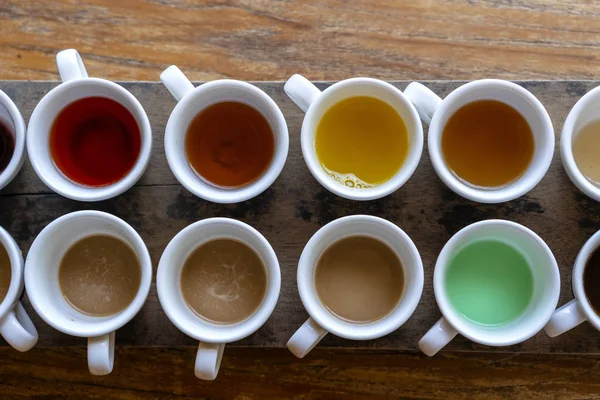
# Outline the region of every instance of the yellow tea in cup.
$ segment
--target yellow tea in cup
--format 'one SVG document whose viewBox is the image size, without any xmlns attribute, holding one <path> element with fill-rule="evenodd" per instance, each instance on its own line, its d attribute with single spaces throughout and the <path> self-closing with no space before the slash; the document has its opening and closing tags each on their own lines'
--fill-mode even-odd
<svg viewBox="0 0 600 400">
<path fill-rule="evenodd" d="M 357 96 L 342 100 L 329 108 L 322 117 L 317 127 L 315 141 L 316 153 L 322 167 L 332 179 L 345 186 L 361 189 L 374 187 L 386 182 L 398 172 L 407 158 L 409 143 L 407 128 L 403 120 L 396 110 L 389 104 L 376 98 L 367 96 Z"/>
</svg>

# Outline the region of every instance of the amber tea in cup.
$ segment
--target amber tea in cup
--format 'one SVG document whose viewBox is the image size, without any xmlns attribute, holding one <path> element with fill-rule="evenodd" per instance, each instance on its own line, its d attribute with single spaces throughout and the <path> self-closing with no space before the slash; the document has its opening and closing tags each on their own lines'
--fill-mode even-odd
<svg viewBox="0 0 600 400">
<path fill-rule="evenodd" d="M 479 100 L 467 104 L 458 109 L 448 120 L 443 129 L 441 141 L 444 160 L 448 167 L 458 178 L 471 185 L 480 188 L 498 188 L 503 187 L 513 182 L 523 175 L 532 161 L 534 150 L 534 138 L 531 128 L 525 118 L 511 106 L 496 100 Z"/>
<path fill-rule="evenodd" d="M 141 267 L 140 262 L 134 250 L 126 243 L 120 239 L 107 235 L 93 235 L 82 239 L 71 246 L 62 258 L 59 268 L 59 285 L 62 293 L 69 304 L 82 313 L 93 316 L 106 316 L 115 314 L 126 309 L 136 296 L 141 282 Z"/>
<path fill-rule="evenodd" d="M 239 102 L 228 101 L 212 105 L 201 111 L 192 121 L 187 130 L 185 146 L 186 155 L 191 166 L 199 176 L 209 183 L 219 187 L 228 188 L 237 188 L 245 186 L 259 179 L 268 168 L 274 156 L 275 141 L 273 132 L 269 123 L 265 117 L 253 107 Z"/>
</svg>

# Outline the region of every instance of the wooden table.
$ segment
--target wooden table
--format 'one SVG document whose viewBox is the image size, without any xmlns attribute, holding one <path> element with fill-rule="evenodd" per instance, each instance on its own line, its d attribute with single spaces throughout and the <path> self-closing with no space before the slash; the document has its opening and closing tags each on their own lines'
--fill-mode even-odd
<svg viewBox="0 0 600 400">
<path fill-rule="evenodd" d="M 251 80 L 281 80 L 298 71 L 314 79 L 338 79 L 358 75 L 368 75 L 385 79 L 472 79 L 485 76 L 513 79 L 591 79 L 600 54 L 598 39 L 600 5 L 591 2 L 525 1 L 507 3 L 490 1 L 364 2 L 321 2 L 317 5 L 289 2 L 188 3 L 91 1 L 83 4 L 5 0 L 0 6 L 0 56 L 3 79 L 57 79 L 53 53 L 65 47 L 76 47 L 82 52 L 91 75 L 123 80 L 156 80 L 161 69 L 174 62 L 193 79 L 202 80 L 224 77 Z M 56 342 L 39 342 L 43 345 L 23 355 L 5 347 L 0 347 L 0 396 L 15 398 L 34 396 L 85 398 L 169 398 L 199 396 L 216 398 L 349 397 L 463 397 L 530 398 L 546 394 L 555 397 L 592 397 L 599 391 L 597 355 L 541 354 L 550 351 L 582 352 L 591 349 L 597 353 L 598 333 L 586 325 L 576 330 L 579 340 L 561 339 L 555 348 L 547 338 L 519 350 L 521 354 L 493 353 L 478 351 L 465 353 L 465 341 L 456 343 L 453 352 L 444 352 L 431 360 L 414 352 L 414 337 L 372 342 L 380 350 L 315 350 L 306 360 L 297 360 L 284 349 L 228 348 L 219 378 L 214 382 L 198 382 L 192 373 L 194 349 L 185 338 L 157 343 L 166 347 L 117 347 L 115 372 L 107 377 L 92 377 L 86 370 L 85 349 L 64 336 L 61 347 L 48 347 Z M 328 195 L 329 211 L 306 209 L 312 213 L 300 235 L 307 236 L 324 222 L 351 210 L 377 214 L 376 205 L 354 205 Z M 588 235 L 600 226 L 595 219 L 572 221 L 583 228 L 568 238 L 561 265 L 563 275 L 562 302 L 569 297 L 569 262 Z M 40 197 L 56 198 L 17 182 L 0 197 L 1 204 L 38 201 Z M 526 218 L 510 204 L 499 208 L 468 206 L 465 223 L 492 216 Z M 580 83 L 553 117 L 557 129 L 573 102 L 595 83 Z M 61 206 L 41 218 L 32 232 L 20 231 L 26 247 L 39 227 L 69 207 Z M 553 176 L 568 185 L 555 157 L 553 169 L 538 190 Z M 430 269 L 423 303 L 433 311 Z M 559 238 L 548 225 L 548 232 L 538 232 L 554 246 L 561 246 Z M 599 208 L 582 197 L 569 200 L 572 207 Z M 435 178 L 426 162 L 419 169 L 425 179 Z M 154 261 L 166 243 L 154 243 Z M 181 189 L 188 207 L 198 202 Z M 422 314 L 424 326 L 439 315 Z M 268 198 L 251 204 L 259 208 L 269 206 Z M 448 208 L 465 204 L 450 197 Z M 454 220 L 445 236 L 461 226 Z M 210 206 L 201 206 L 210 213 L 223 210 Z M 328 346 L 339 347 L 341 342 L 331 339 Z M 527 198 L 515 207 L 529 207 Z M 295 254 L 283 262 L 292 266 Z M 280 346 L 288 332 L 275 340 Z M 407 214 L 397 213 L 399 224 Z M 406 346 L 389 346 L 399 340 Z M 13 231 L 20 223 L 12 218 Z M 240 218 L 256 218 L 251 212 Z M 445 191 L 437 181 L 435 190 Z M 537 210 L 527 210 L 534 218 Z M 45 332 L 61 337 L 45 327 Z M 405 196 L 401 190 L 394 199 Z M 8 214 L 1 214 L 3 225 Z M 420 186 L 415 179 L 413 191 Z"/>
</svg>

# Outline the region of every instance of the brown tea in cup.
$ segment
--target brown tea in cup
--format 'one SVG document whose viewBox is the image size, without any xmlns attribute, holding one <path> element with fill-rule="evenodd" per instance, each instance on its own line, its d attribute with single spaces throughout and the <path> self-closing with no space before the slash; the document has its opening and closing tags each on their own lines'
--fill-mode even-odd
<svg viewBox="0 0 600 400">
<path fill-rule="evenodd" d="M 83 238 L 71 246 L 62 258 L 59 268 L 59 284 L 61 291 L 67 302 L 77 310 L 85 314 L 95 316 L 106 316 L 115 314 L 126 309 L 138 293 L 141 281 L 141 267 L 140 262 L 134 250 L 122 240 L 108 235 L 94 235 Z"/>
<path fill-rule="evenodd" d="M 210 322 L 222 324 L 230 324 L 239 322 L 251 316 L 260 306 L 266 294 L 267 288 L 267 275 L 265 266 L 259 255 L 246 244 L 234 239 L 216 239 L 203 244 L 198 247 L 189 255 L 184 264 L 181 274 L 181 290 L 184 298 L 188 305 L 197 315 Z"/>
<path fill-rule="evenodd" d="M 367 323 L 375 321 L 384 317 L 394 309 L 400 300 L 404 291 L 404 270 L 400 260 L 392 249 L 386 244 L 374 238 L 366 236 L 351 236 L 339 240 L 326 249 L 319 259 L 315 272 L 315 286 L 319 299 L 331 313 L 344 320 L 356 323 Z"/>
<path fill-rule="evenodd" d="M 11 278 L 11 265 L 9 256 L 7 251 L 1 243 L 0 246 L 0 303 L 4 300 L 10 286 Z"/>
</svg>

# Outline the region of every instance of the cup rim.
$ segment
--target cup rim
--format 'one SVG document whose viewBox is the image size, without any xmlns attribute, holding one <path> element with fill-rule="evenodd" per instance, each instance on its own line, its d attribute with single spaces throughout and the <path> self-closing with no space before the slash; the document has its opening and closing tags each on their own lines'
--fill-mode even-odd
<svg viewBox="0 0 600 400">
<path fill-rule="evenodd" d="M 87 77 L 63 82 L 46 93 L 33 110 L 29 123 L 27 138 L 27 150 L 30 161 L 34 170 L 43 183 L 59 195 L 73 200 L 92 202 L 106 200 L 118 196 L 133 187 L 143 175 L 149 163 L 152 149 L 152 131 L 149 119 L 142 105 L 133 94 L 121 86 L 111 81 L 104 79 Z M 45 171 L 45 166 L 40 163 L 36 152 L 32 150 L 38 135 L 31 132 L 38 129 L 49 132 L 53 121 L 49 123 L 47 127 L 37 127 L 43 123 L 40 114 L 50 103 L 56 101 L 59 94 L 81 84 L 86 84 L 104 86 L 125 96 L 134 107 L 141 120 L 138 124 L 141 140 L 141 146 L 137 161 L 129 172 L 117 182 L 106 186 L 98 187 L 87 187 L 72 182 L 66 177 L 61 178 L 71 184 L 80 186 L 85 189 L 85 194 L 75 195 L 68 190 L 65 190 L 54 184 L 55 180 L 47 177 Z M 96 97 L 92 94 L 80 98 Z M 71 103 L 62 104 L 62 109 Z"/>
<path fill-rule="evenodd" d="M 584 289 L 583 282 L 583 277 L 586 265 L 589 258 L 600 246 L 600 231 L 598 231 L 590 237 L 581 248 L 577 256 L 573 266 L 572 277 L 572 288 L 575 299 L 577 300 L 588 321 L 598 330 L 600 330 L 600 317 L 594 310 L 589 301 Z"/>
<path fill-rule="evenodd" d="M 219 79 L 204 83 L 185 94 L 181 100 L 176 104 L 169 117 L 165 128 L 164 141 L 165 154 L 170 169 L 180 184 L 197 197 L 216 203 L 231 204 L 246 201 L 259 195 L 269 188 L 280 175 L 286 162 L 289 150 L 289 136 L 287 123 L 281 110 L 277 104 L 266 92 L 252 84 L 244 81 L 228 79 Z M 272 111 L 277 121 L 277 126 L 271 126 L 275 142 L 274 154 L 269 166 L 258 179 L 233 191 L 210 186 L 205 183 L 201 182 L 200 178 L 189 179 L 180 166 L 178 160 L 181 158 L 186 159 L 185 155 L 176 151 L 174 142 L 176 138 L 175 125 L 181 114 L 190 109 L 194 109 L 196 115 L 207 107 L 196 109 L 193 103 L 197 98 L 204 96 L 206 91 L 217 88 L 224 88 L 228 86 L 234 86 L 243 88 L 259 99 L 265 102 Z M 216 104 L 221 101 L 212 103 Z M 257 110 L 262 115 L 263 113 Z"/>
<path fill-rule="evenodd" d="M 31 246 L 25 261 L 24 273 L 25 287 L 30 288 L 37 279 L 35 275 L 36 269 L 32 269 L 31 264 L 32 255 L 38 252 L 39 240 L 52 233 L 54 229 L 77 218 L 88 217 L 93 217 L 107 220 L 119 226 L 132 237 L 142 254 L 136 253 L 140 262 L 141 276 L 140 285 L 136 295 L 132 301 L 123 311 L 107 317 L 98 328 L 94 329 L 79 330 L 56 323 L 53 318 L 45 313 L 45 309 L 41 304 L 46 300 L 34 290 L 27 291 L 30 302 L 37 314 L 48 324 L 54 328 L 68 335 L 79 337 L 89 337 L 100 336 L 118 330 L 135 317 L 144 305 L 149 293 L 153 276 L 153 270 L 151 258 L 147 247 L 138 232 L 125 221 L 109 213 L 93 210 L 85 210 L 72 212 L 59 217 L 48 224 L 37 236 Z"/>
<path fill-rule="evenodd" d="M 0 172 L 0 190 L 9 184 L 16 176 L 20 170 L 24 162 L 26 135 L 26 125 L 23 116 L 14 102 L 7 94 L 0 90 L 0 103 L 8 112 L 13 122 L 15 130 L 15 148 L 11 159 L 4 171 Z"/>
<path fill-rule="evenodd" d="M 163 252 L 157 268 L 156 280 L 157 296 L 164 312 L 172 323 L 182 332 L 193 339 L 210 343 L 228 343 L 240 340 L 253 334 L 265 324 L 272 314 L 278 301 L 281 288 L 281 275 L 279 262 L 274 250 L 266 238 L 257 230 L 248 224 L 234 219 L 221 217 L 214 217 L 201 220 L 186 226 L 173 237 Z M 179 320 L 174 314 L 174 310 L 180 310 L 173 304 L 166 301 L 167 297 L 176 295 L 166 285 L 165 280 L 167 276 L 172 274 L 173 269 L 166 259 L 173 252 L 179 249 L 181 242 L 186 236 L 191 235 L 196 231 L 202 229 L 207 229 L 216 225 L 229 225 L 243 230 L 257 239 L 270 258 L 263 261 L 266 269 L 270 267 L 278 272 L 269 277 L 268 286 L 263 301 L 253 314 L 242 321 L 232 324 L 218 325 L 225 328 L 234 326 L 239 329 L 237 333 L 229 331 L 220 333 L 219 339 L 212 336 L 205 336 L 203 331 L 197 327 L 190 327 Z M 242 242 L 258 253 L 255 247 L 244 241 Z M 233 236 L 219 236 L 230 238 Z M 179 286 L 178 293 L 182 292 Z M 198 315 L 194 317 L 201 319 Z"/>
<path fill-rule="evenodd" d="M 589 91 L 578 100 L 568 114 L 562 129 L 560 139 L 560 148 L 562 163 L 565 170 L 572 183 L 580 190 L 589 197 L 600 202 L 600 188 L 592 184 L 581 172 L 577 166 L 573 155 L 572 142 L 575 133 L 574 130 L 575 126 L 582 112 L 596 97 L 600 96 L 600 85 Z"/>
<path fill-rule="evenodd" d="M 534 188 L 545 176 L 550 166 L 554 153 L 555 140 L 552 122 L 547 111 L 543 105 L 531 92 L 514 82 L 498 79 L 481 79 L 468 82 L 455 89 L 443 99 L 434 114 L 428 132 L 428 149 L 431 162 L 437 175 L 447 187 L 457 194 L 469 200 L 486 204 L 502 203 L 513 200 L 526 194 Z M 536 167 L 533 163 L 528 166 L 526 171 L 535 168 L 535 173 L 528 180 L 517 187 L 515 185 L 520 179 L 501 188 L 491 190 L 474 187 L 463 182 L 450 171 L 444 160 L 441 149 L 441 139 L 443 131 L 442 119 L 446 118 L 452 105 L 466 93 L 481 86 L 486 87 L 490 90 L 489 99 L 494 99 L 493 90 L 499 88 L 511 90 L 526 98 L 543 122 L 542 133 L 546 139 L 539 146 L 542 156 Z M 516 111 L 522 115 L 520 109 Z"/>
<path fill-rule="evenodd" d="M 387 82 L 378 79 L 365 77 L 356 77 L 336 82 L 325 89 L 321 93 L 309 107 L 303 119 L 301 131 L 301 148 L 306 165 L 313 176 L 324 188 L 341 197 L 351 200 L 365 201 L 378 199 L 391 194 L 401 188 L 410 178 L 417 168 L 422 156 L 424 137 L 422 124 L 415 106 L 408 99 L 401 90 Z M 332 180 L 325 172 L 319 163 L 314 144 L 314 130 L 309 130 L 309 125 L 313 123 L 315 130 L 319 121 L 313 122 L 316 113 L 321 110 L 323 102 L 333 93 L 340 88 L 349 85 L 365 84 L 380 87 L 389 91 L 405 106 L 410 115 L 412 124 L 415 128 L 413 132 L 407 132 L 415 143 L 414 150 L 410 151 L 413 146 L 409 146 L 409 151 L 406 159 L 394 176 L 387 181 L 373 188 L 361 189 L 348 188 Z M 398 112 L 396 107 L 386 102 L 391 106 Z"/>
<path fill-rule="evenodd" d="M 0 226 L 0 246 L 3 246 L 7 251 L 10 263 L 11 271 L 11 277 L 8 290 L 4 298 L 0 303 L 0 320 L 10 311 L 18 300 L 24 288 L 23 277 L 23 269 L 24 263 L 22 253 L 18 245 L 15 240 L 4 228 Z"/>
<path fill-rule="evenodd" d="M 533 231 L 525 226 L 512 221 L 499 219 L 489 219 L 487 220 L 479 221 L 466 226 L 454 234 L 446 243 L 438 255 L 434 269 L 433 285 L 434 293 L 438 307 L 443 316 L 452 327 L 463 336 L 472 341 L 480 344 L 497 347 L 502 346 L 508 346 L 520 343 L 536 335 L 546 324 L 556 309 L 560 293 L 560 275 L 557 262 L 549 247 L 543 239 Z M 451 317 L 449 311 L 452 307 L 443 288 L 444 283 L 443 279 L 451 258 L 449 254 L 455 250 L 457 243 L 466 234 L 475 229 L 478 229 L 487 225 L 507 226 L 524 232 L 539 244 L 541 248 L 552 262 L 552 274 L 555 291 L 552 301 L 554 305 L 545 314 L 538 318 L 538 323 L 533 326 L 530 331 L 523 332 L 518 335 L 513 336 L 500 341 L 490 341 L 479 338 L 476 332 L 466 331 L 461 328 L 461 324 L 457 324 L 455 319 Z"/>
<path fill-rule="evenodd" d="M 403 230 L 393 223 L 382 218 L 368 215 L 353 215 L 339 218 L 321 227 L 309 240 L 305 246 L 300 257 L 297 270 L 297 282 L 298 290 L 303 306 L 311 318 L 319 325 L 327 331 L 342 338 L 353 340 L 367 340 L 379 338 L 389 334 L 402 326 L 414 313 L 421 299 L 424 283 L 424 271 L 421 257 L 415 244 Z M 387 315 L 373 322 L 361 324 L 356 324 L 350 329 L 339 329 L 330 321 L 341 321 L 328 311 L 318 298 L 314 285 L 314 280 L 309 282 L 305 279 L 308 272 L 316 269 L 317 263 L 312 264 L 307 261 L 315 253 L 313 249 L 316 243 L 321 242 L 324 237 L 348 224 L 357 223 L 373 223 L 390 230 L 410 249 L 411 254 L 417 261 L 414 269 L 415 277 L 412 282 L 406 281 L 404 292 L 407 292 L 406 286 L 410 285 L 416 288 L 416 292 L 403 307 L 404 312 L 396 315 L 394 313 L 401 305 L 403 297 Z M 375 332 L 369 331 L 376 324 L 381 324 L 384 320 L 388 322 Z M 334 243 L 347 237 L 360 235 L 360 232 L 353 232 L 337 239 Z M 313 302 L 322 312 L 315 312 L 312 306 Z M 385 243 L 388 241 L 375 236 L 374 238 Z M 393 252 L 400 258 L 398 252 L 392 248 Z M 322 251 L 318 256 L 322 256 Z M 322 314 L 326 318 L 321 318 Z"/>
</svg>

